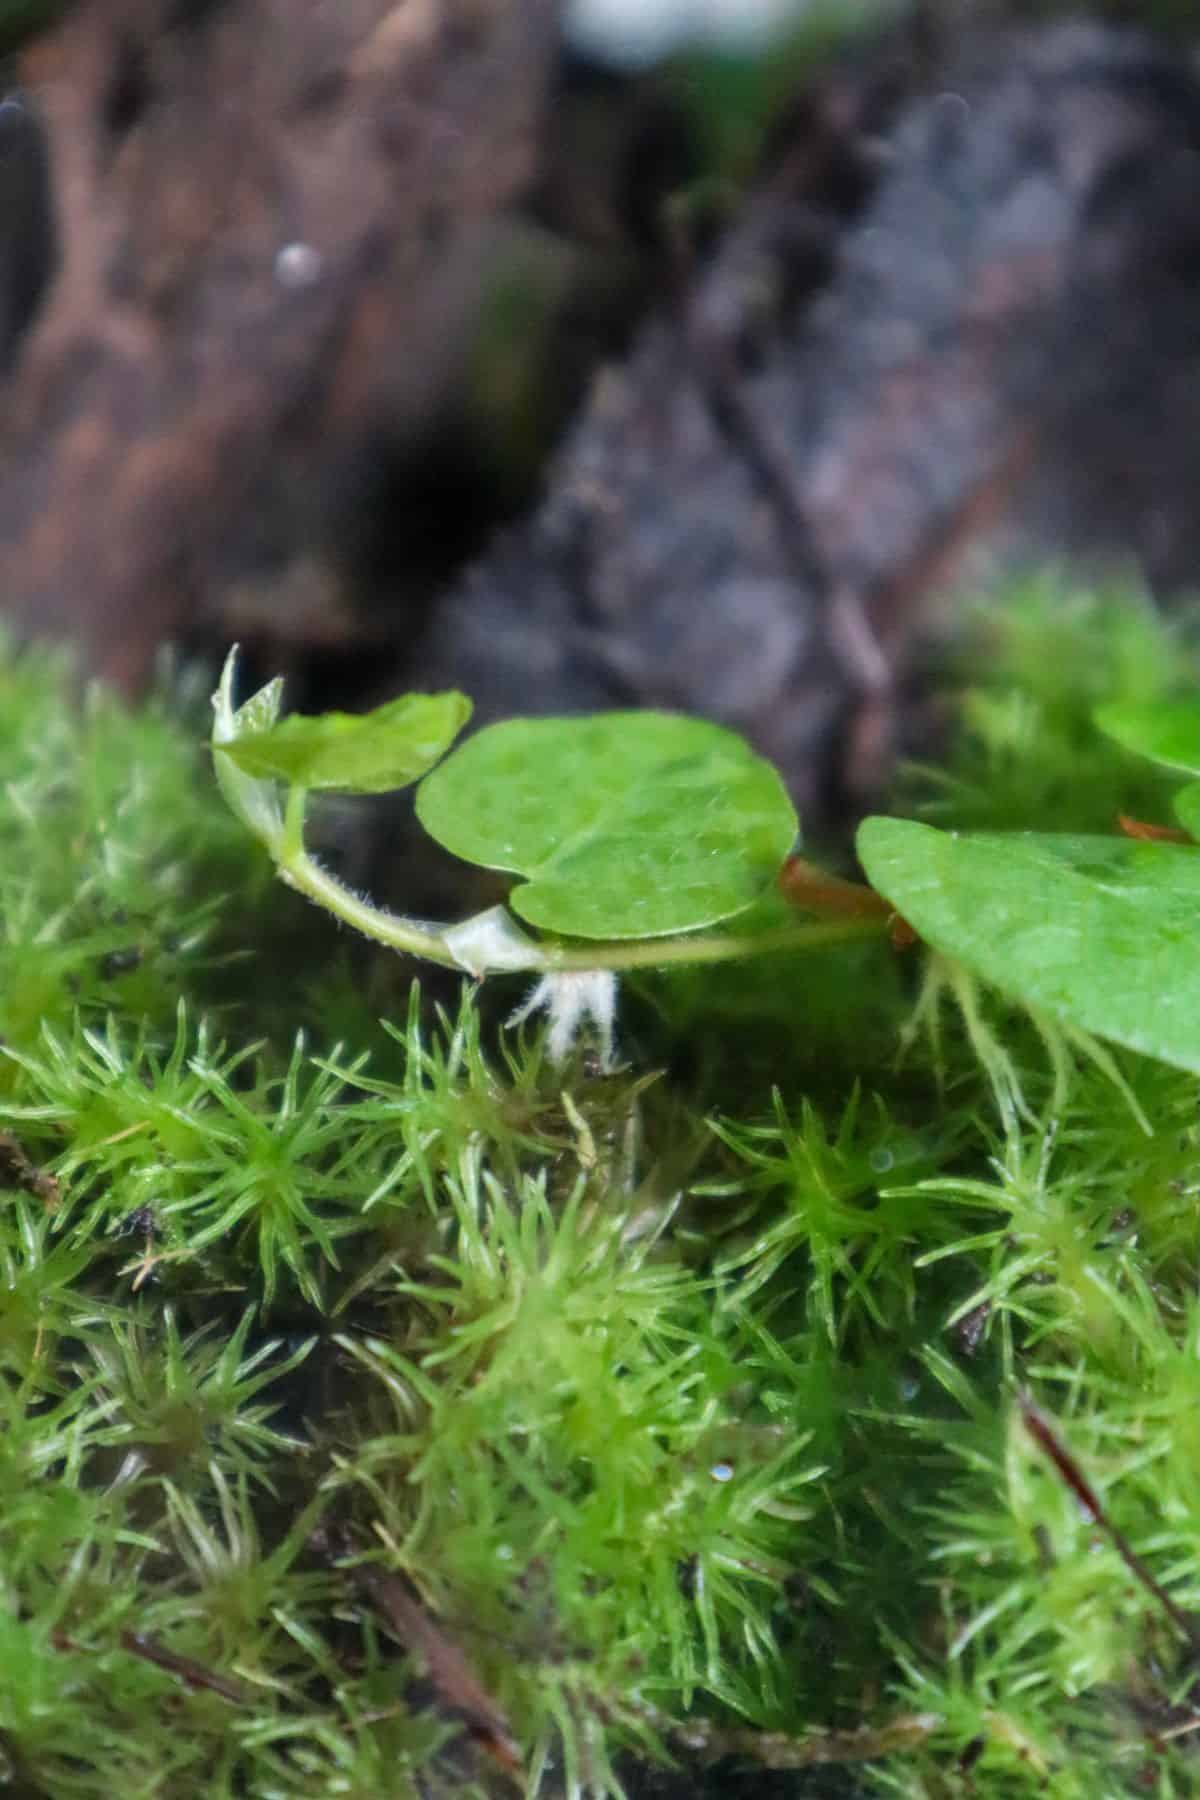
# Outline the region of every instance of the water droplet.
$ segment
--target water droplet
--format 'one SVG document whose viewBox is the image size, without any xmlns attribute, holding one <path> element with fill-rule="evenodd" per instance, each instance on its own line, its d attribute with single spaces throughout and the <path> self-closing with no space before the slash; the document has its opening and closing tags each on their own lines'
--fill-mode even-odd
<svg viewBox="0 0 1200 1800">
<path fill-rule="evenodd" d="M 284 245 L 276 254 L 274 268 L 275 276 L 280 285 L 289 289 L 301 289 L 311 286 L 320 276 L 323 264 L 321 255 L 312 245 L 297 241 Z"/>
</svg>

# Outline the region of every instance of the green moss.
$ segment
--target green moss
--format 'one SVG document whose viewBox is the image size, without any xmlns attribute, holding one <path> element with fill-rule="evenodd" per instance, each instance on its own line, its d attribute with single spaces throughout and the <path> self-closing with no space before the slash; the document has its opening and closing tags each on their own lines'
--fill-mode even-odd
<svg viewBox="0 0 1200 1800">
<path fill-rule="evenodd" d="M 1115 694 L 1141 701 L 1188 692 L 1196 667 L 1196 618 L 1191 612 L 1166 625 L 1146 598 L 1127 592 L 1073 588 L 1051 572 L 1014 587 L 1003 606 L 979 604 L 967 625 L 952 682 L 961 725 L 947 765 L 909 770 L 901 790 L 912 810 L 938 824 L 961 829 L 1112 831 L 1119 812 L 1169 822 L 1169 796 L 1179 784 L 1102 737 L 1092 723 L 1093 709 Z"/>
<path fill-rule="evenodd" d="M 722 977 L 644 979 L 623 1015 L 624 1073 L 551 1069 L 536 1038 L 485 1030 L 475 995 L 440 1017 L 410 994 L 401 1019 L 376 1024 L 379 964 L 346 958 L 333 929 L 276 888 L 212 788 L 196 716 L 177 695 L 133 716 L 94 694 L 81 702 L 60 663 L 27 655 L 0 663 L 0 1591 L 0 1758 L 13 1793 L 47 1796 L 595 1794 L 641 1791 L 647 1764 L 679 1764 L 678 1793 L 733 1792 L 740 1766 L 789 1794 L 834 1792 L 829 1757 L 857 1757 L 842 1792 L 1036 1796 L 1193 1792 L 1194 1653 L 1065 1485 L 1023 1424 L 1018 1394 L 1033 1394 L 1132 1546 L 1186 1614 L 1200 1611 L 1195 1552 L 1198 1124 L 1194 1078 L 1127 1056 L 1118 1061 L 1133 1107 L 1098 1067 L 1053 1062 L 1029 1021 L 985 997 L 972 1031 L 952 1012 L 900 1050 L 917 964 L 867 946 Z M 1131 601 L 1070 593 L 1046 579 L 979 621 L 987 645 L 947 771 L 907 778 L 908 802 L 959 822 L 1104 827 L 1118 808 L 1163 817 L 1163 790 L 1091 731 L 1095 701 L 1171 691 L 1195 670 L 1188 635 Z"/>
</svg>

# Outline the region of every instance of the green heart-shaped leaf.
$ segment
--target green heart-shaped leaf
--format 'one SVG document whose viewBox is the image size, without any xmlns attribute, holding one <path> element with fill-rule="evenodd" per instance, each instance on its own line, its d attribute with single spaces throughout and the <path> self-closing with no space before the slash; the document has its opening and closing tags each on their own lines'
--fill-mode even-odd
<svg viewBox="0 0 1200 1800">
<path fill-rule="evenodd" d="M 680 933 L 715 923 L 748 908 L 770 887 L 797 834 L 796 816 L 780 776 L 735 733 L 699 720 L 654 712 L 625 712 L 583 718 L 516 720 L 489 727 L 469 740 L 423 782 L 417 794 L 417 816 L 436 840 L 463 860 L 525 876 L 509 902 L 527 922 L 564 934 L 601 939 L 632 939 Z"/>
<path fill-rule="evenodd" d="M 1019 834 L 949 834 L 909 821 L 871 817 L 859 828 L 858 853 L 871 882 L 928 943 L 963 963 L 1002 990 L 1073 1025 L 1178 1066 L 1200 1072 L 1200 851 L 1190 846 L 1094 836 Z"/>
<path fill-rule="evenodd" d="M 406 694 L 362 716 L 333 712 L 314 717 L 292 715 L 265 729 L 242 731 L 222 747 L 244 773 L 260 779 L 274 777 L 301 788 L 365 794 L 391 791 L 414 783 L 440 759 L 468 720 L 473 707 L 464 695 L 452 691 L 434 695 Z"/>
<path fill-rule="evenodd" d="M 1199 699 L 1184 702 L 1116 703 L 1100 707 L 1095 714 L 1095 722 L 1101 730 L 1125 748 L 1163 766 L 1200 776 L 1200 703 Z"/>
</svg>

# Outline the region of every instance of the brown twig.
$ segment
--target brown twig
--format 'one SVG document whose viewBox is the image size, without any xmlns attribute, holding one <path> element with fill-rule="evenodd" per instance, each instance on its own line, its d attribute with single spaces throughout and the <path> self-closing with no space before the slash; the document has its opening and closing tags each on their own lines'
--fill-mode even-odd
<svg viewBox="0 0 1200 1800">
<path fill-rule="evenodd" d="M 121 1633 L 120 1645 L 129 1652 L 176 1676 L 190 1689 L 203 1689 L 216 1693 L 232 1704 L 243 1706 L 250 1704 L 250 1695 L 243 1685 L 207 1668 L 194 1660 L 171 1651 L 152 1635 L 125 1631 Z"/>
<path fill-rule="evenodd" d="M 1200 1632 L 1195 1621 L 1183 1611 L 1157 1580 L 1124 1535 L 1108 1516 L 1099 1498 L 1078 1464 L 1047 1419 L 1028 1396 L 1021 1395 L 1018 1402 L 1025 1427 L 1098 1528 L 1107 1536 L 1119 1556 L 1136 1580 L 1157 1602 L 1165 1615 L 1191 1649 L 1200 1651 Z"/>
<path fill-rule="evenodd" d="M 399 1640 L 423 1659 L 430 1679 L 441 1700 L 464 1720 L 472 1737 L 508 1773 L 519 1778 L 523 1775 L 522 1757 L 506 1715 L 475 1674 L 460 1646 L 435 1622 L 402 1577 L 373 1563 L 362 1561 L 339 1565 L 388 1623 Z M 313 1547 L 331 1558 L 350 1548 L 348 1540 L 339 1545 L 336 1530 L 328 1527 L 314 1536 Z"/>
</svg>

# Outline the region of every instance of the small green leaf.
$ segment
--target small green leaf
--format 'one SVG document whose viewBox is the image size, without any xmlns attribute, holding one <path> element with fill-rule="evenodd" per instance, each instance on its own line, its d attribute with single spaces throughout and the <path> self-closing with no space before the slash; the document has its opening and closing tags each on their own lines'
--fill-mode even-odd
<svg viewBox="0 0 1200 1800">
<path fill-rule="evenodd" d="M 1169 768 L 1200 776 L 1200 698 L 1183 702 L 1115 703 L 1097 708 L 1095 721 L 1100 730 L 1130 751 Z"/>
<path fill-rule="evenodd" d="M 871 882 L 928 943 L 963 963 L 1002 990 L 1073 1025 L 1178 1066 L 1200 1073 L 1200 851 L 1190 846 L 1115 837 L 1023 834 L 949 834 L 909 821 L 871 817 L 859 828 L 858 853 Z"/>
<path fill-rule="evenodd" d="M 711 723 L 664 713 L 626 712 L 579 718 L 508 721 L 477 733 L 424 781 L 417 795 L 417 815 L 433 838 L 466 861 L 526 876 L 511 896 L 512 909 L 530 924 L 585 938 L 630 939 L 673 934 L 704 927 L 749 908 L 770 886 L 798 831 L 795 813 L 778 773 L 735 734 Z"/>
<path fill-rule="evenodd" d="M 1200 843 L 1200 781 L 1188 785 L 1173 796 L 1172 807 L 1176 818 L 1181 826 L 1195 839 Z"/>
<path fill-rule="evenodd" d="M 277 778 L 306 789 L 364 793 L 386 792 L 404 787 L 422 777 L 443 755 L 470 717 L 471 701 L 454 691 L 433 695 L 407 694 L 362 716 L 333 712 L 313 717 L 294 715 L 263 729 L 242 730 L 223 748 L 244 773 L 259 778 Z"/>
<path fill-rule="evenodd" d="M 282 699 L 282 678 L 276 677 L 235 711 L 233 697 L 238 648 L 234 645 L 226 658 L 218 688 L 212 697 L 214 716 L 212 739 L 215 774 L 230 810 L 274 853 L 283 839 L 284 822 L 276 790 L 271 783 L 254 780 L 234 764 L 230 752 L 241 731 L 269 729 L 277 718 Z"/>
<path fill-rule="evenodd" d="M 269 731 L 276 725 L 282 707 L 283 689 L 283 677 L 275 676 L 239 707 L 233 715 L 231 739 L 235 740 L 247 735 Z M 231 680 L 233 663 L 229 663 Z M 230 655 L 236 657 L 236 648 Z"/>
</svg>

